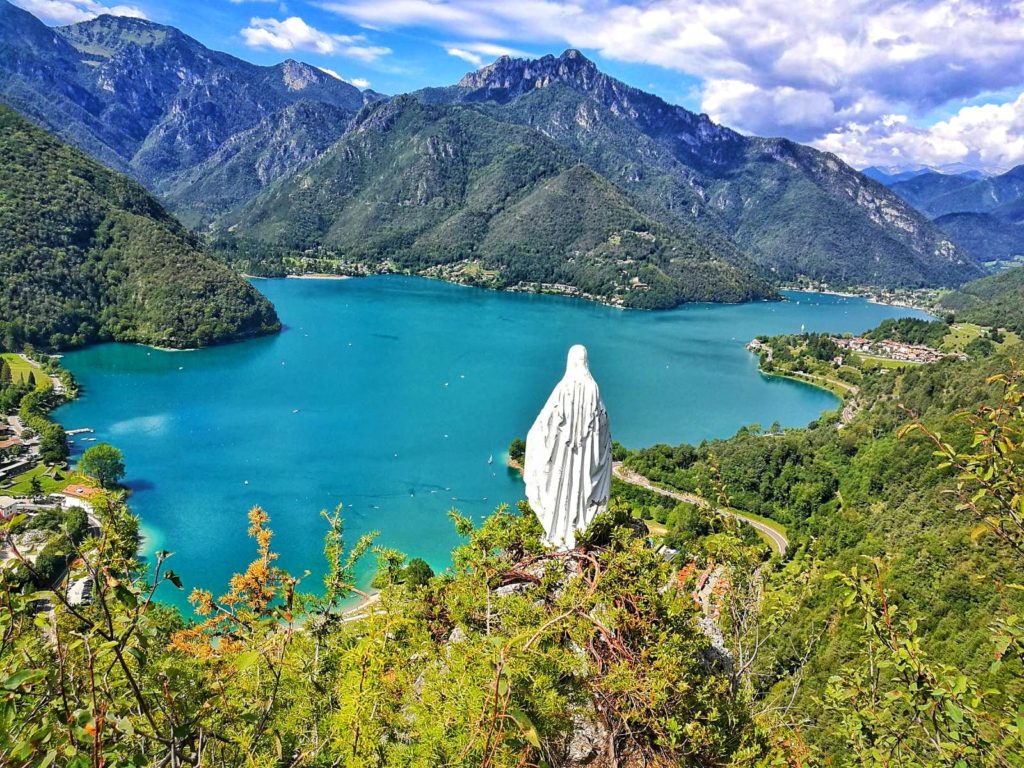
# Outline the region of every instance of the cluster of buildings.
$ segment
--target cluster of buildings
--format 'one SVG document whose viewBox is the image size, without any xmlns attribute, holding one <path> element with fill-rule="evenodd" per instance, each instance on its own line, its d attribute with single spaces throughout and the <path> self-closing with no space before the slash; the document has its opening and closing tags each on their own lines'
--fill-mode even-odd
<svg viewBox="0 0 1024 768">
<path fill-rule="evenodd" d="M 92 502 L 95 496 L 101 493 L 100 489 L 81 485 L 69 485 L 62 491 L 38 496 L 6 495 L 0 490 L 0 520 L 8 519 L 16 514 L 26 513 L 30 516 L 44 509 L 77 507 L 84 509 L 88 513 L 92 513 L 93 507 Z M 2 548 L 2 533 L 0 533 L 0 548 Z"/>
<path fill-rule="evenodd" d="M 0 486 L 17 475 L 27 471 L 32 468 L 38 460 L 39 448 L 39 436 L 23 437 L 26 429 L 18 416 L 14 415 L 6 417 L 0 416 Z"/>
<path fill-rule="evenodd" d="M 934 363 L 949 355 L 941 350 L 923 345 L 916 345 L 890 340 L 873 340 L 860 337 L 832 337 L 832 341 L 840 348 L 863 355 L 878 357 L 897 361 L 915 363 Z M 961 353 L 955 356 L 965 361 L 966 355 Z"/>
<path fill-rule="evenodd" d="M 0 451 L 5 451 L 13 447 L 23 445 L 22 441 L 20 437 L 20 432 L 17 432 L 15 425 L 10 422 L 17 417 L 10 417 L 10 419 L 0 419 Z"/>
<path fill-rule="evenodd" d="M 93 528 L 98 530 L 99 524 L 93 512 L 92 501 L 97 494 L 102 493 L 99 489 L 81 485 L 69 485 L 63 491 L 38 497 L 0 495 L 0 521 L 22 514 L 32 517 L 44 511 L 56 508 L 65 509 L 76 507 L 84 509 Z M 29 526 L 19 534 L 0 530 L 0 562 L 17 557 L 34 565 L 50 540 L 51 532 Z M 92 582 L 88 575 L 79 573 L 69 583 L 67 598 L 72 605 L 80 605 L 90 602 Z"/>
</svg>

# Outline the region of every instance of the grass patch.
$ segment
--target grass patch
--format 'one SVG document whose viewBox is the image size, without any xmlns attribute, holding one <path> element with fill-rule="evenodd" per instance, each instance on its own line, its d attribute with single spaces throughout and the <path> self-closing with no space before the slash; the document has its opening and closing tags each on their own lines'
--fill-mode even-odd
<svg viewBox="0 0 1024 768">
<path fill-rule="evenodd" d="M 950 328 L 946 335 L 943 339 L 941 347 L 945 350 L 953 352 L 962 352 L 969 343 L 980 337 L 985 333 L 985 329 L 978 325 L 970 323 L 954 323 Z"/>
<path fill-rule="evenodd" d="M 944 351 L 957 352 L 963 352 L 971 342 L 986 335 L 988 328 L 972 323 L 955 323 L 950 328 L 942 343 L 941 347 Z M 1000 350 L 1006 346 L 1020 343 L 1021 339 L 1016 333 L 1003 330 L 1004 341 L 996 345 Z"/>
<path fill-rule="evenodd" d="M 11 371 L 13 381 L 20 383 L 24 383 L 28 381 L 30 376 L 34 374 L 37 389 L 45 388 L 49 382 L 48 376 L 42 370 L 38 365 L 28 362 L 17 354 L 13 353 L 2 353 L 0 356 L 8 365 Z"/>
<path fill-rule="evenodd" d="M 97 484 L 89 477 L 80 473 L 67 470 L 40 465 L 14 478 L 14 483 L 11 487 L 4 489 L 4 493 L 10 495 L 28 495 L 32 493 L 32 477 L 38 478 L 43 494 L 62 492 L 68 485 L 77 484 L 93 487 Z"/>
<path fill-rule="evenodd" d="M 652 536 L 663 537 L 669 532 L 666 526 L 652 519 L 642 519 Z"/>
<path fill-rule="evenodd" d="M 776 369 L 770 372 L 761 371 L 766 375 L 775 376 L 811 385 L 829 392 L 843 401 L 854 392 L 850 387 L 855 385 L 815 374 L 799 374 L 795 372 L 785 371 Z"/>
<path fill-rule="evenodd" d="M 924 364 L 919 362 L 894 360 L 888 358 L 858 353 L 859 356 L 866 362 L 878 365 L 883 368 L 900 369 L 911 366 Z"/>
</svg>

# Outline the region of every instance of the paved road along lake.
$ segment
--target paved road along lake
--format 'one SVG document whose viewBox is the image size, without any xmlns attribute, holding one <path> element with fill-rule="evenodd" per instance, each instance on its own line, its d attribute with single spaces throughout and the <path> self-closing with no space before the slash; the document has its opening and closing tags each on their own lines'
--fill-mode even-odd
<svg viewBox="0 0 1024 768">
<path fill-rule="evenodd" d="M 97 440 L 116 444 L 125 454 L 132 508 L 142 518 L 146 553 L 165 548 L 175 553 L 171 565 L 185 581 L 185 593 L 168 590 L 162 596 L 182 606 L 194 585 L 222 592 L 231 574 L 244 568 L 255 550 L 246 535 L 246 511 L 258 503 L 270 513 L 281 564 L 295 573 L 312 570 L 307 587 L 318 589 L 324 524 L 318 512 L 344 502 L 347 540 L 369 530 L 381 531 L 380 541 L 443 568 L 457 539 L 446 513 L 453 506 L 476 518 L 521 497 L 521 484 L 503 463 L 510 439 L 524 435 L 563 371 L 568 346 L 583 342 L 608 409 L 613 438 L 631 447 L 728 436 L 747 423 L 801 426 L 837 404 L 834 396 L 807 385 L 762 376 L 745 344 L 756 335 L 800 331 L 861 332 L 890 317 L 922 313 L 831 295 L 791 293 L 787 302 L 720 306 L 694 305 L 663 312 L 622 311 L 573 299 L 492 292 L 418 278 L 376 277 L 350 280 L 259 280 L 255 284 L 275 303 L 286 330 L 274 337 L 193 352 L 165 352 L 134 345 L 106 344 L 67 354 L 65 363 L 83 385 L 83 397 L 56 412 L 66 428 L 92 427 Z M 75 453 L 91 444 L 77 438 Z"/>
</svg>

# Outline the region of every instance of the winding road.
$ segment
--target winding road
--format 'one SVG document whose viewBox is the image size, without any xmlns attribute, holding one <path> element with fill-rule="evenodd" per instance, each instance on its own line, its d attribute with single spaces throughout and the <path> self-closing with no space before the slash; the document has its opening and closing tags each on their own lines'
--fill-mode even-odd
<svg viewBox="0 0 1024 768">
<path fill-rule="evenodd" d="M 647 478 L 629 469 L 617 461 L 613 465 L 613 475 L 622 481 L 679 501 L 700 506 L 708 506 L 708 502 L 702 497 L 692 493 L 668 490 L 654 484 Z M 789 541 L 786 535 L 761 521 L 733 510 L 716 509 L 717 513 L 731 517 L 750 526 L 767 537 L 776 553 L 783 557 L 789 545 Z"/>
</svg>

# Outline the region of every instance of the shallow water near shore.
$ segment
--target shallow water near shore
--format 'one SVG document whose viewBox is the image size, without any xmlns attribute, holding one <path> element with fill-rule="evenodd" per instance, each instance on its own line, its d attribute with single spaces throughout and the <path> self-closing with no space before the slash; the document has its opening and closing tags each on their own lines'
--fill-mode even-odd
<svg viewBox="0 0 1024 768">
<path fill-rule="evenodd" d="M 623 311 L 574 299 L 484 291 L 420 278 L 376 277 L 350 280 L 257 280 L 253 283 L 273 301 L 286 328 L 277 336 L 193 352 L 173 353 L 133 345 L 106 344 L 67 354 L 63 361 L 83 385 L 83 396 L 55 413 L 66 429 L 92 427 L 97 442 L 110 442 L 124 451 L 133 511 L 141 517 L 147 554 L 162 548 L 176 553 L 169 564 L 186 583 L 184 593 L 168 587 L 160 596 L 184 608 L 191 587 L 223 591 L 231 574 L 243 570 L 255 551 L 246 534 L 246 511 L 258 503 L 270 513 L 281 565 L 295 573 L 312 572 L 305 587 L 318 592 L 324 524 L 319 512 L 342 503 L 348 541 L 369 530 L 381 531 L 379 541 L 443 568 L 457 539 L 446 512 L 454 507 L 476 519 L 523 496 L 519 476 L 504 466 L 505 451 L 512 437 L 523 436 L 564 370 L 566 352 L 573 343 L 587 344 L 591 367 L 608 409 L 613 438 L 631 447 L 725 437 L 747 424 L 802 426 L 838 404 L 835 396 L 806 384 L 762 376 L 745 344 L 756 335 L 806 331 L 861 332 L 889 317 L 926 315 L 914 310 L 872 304 L 861 298 L 787 292 L 790 302 L 691 306 L 664 312 Z M 94 443 L 76 440 L 75 455 Z"/>
</svg>

